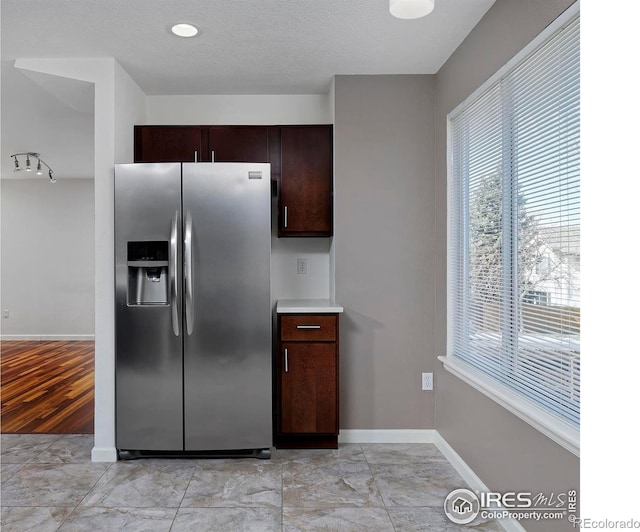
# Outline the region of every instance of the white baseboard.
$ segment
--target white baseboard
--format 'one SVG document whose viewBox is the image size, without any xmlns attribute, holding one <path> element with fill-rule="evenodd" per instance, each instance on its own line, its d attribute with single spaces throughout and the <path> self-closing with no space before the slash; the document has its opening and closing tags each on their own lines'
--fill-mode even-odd
<svg viewBox="0 0 640 532">
<path fill-rule="evenodd" d="M 468 465 L 460 456 L 438 432 L 433 442 L 440 451 L 462 477 L 472 490 L 483 491 L 489 491 L 489 489 Z"/>
<path fill-rule="evenodd" d="M 91 334 L 92 335 L 1 335 L 0 340 L 13 341 L 92 341 L 95 339 L 95 335 Z"/>
<path fill-rule="evenodd" d="M 460 456 L 440 434 L 438 431 L 434 431 L 436 434 L 433 442 L 440 451 L 456 470 L 472 490 L 486 492 L 491 491 L 464 460 Z M 506 532 L 526 532 L 520 523 L 514 519 L 502 519 L 498 521 Z"/>
<path fill-rule="evenodd" d="M 93 447 L 91 452 L 91 456 L 92 462 L 117 462 L 117 451 L 115 447 Z"/>
<path fill-rule="evenodd" d="M 434 443 L 434 438 L 438 431 L 431 429 L 347 429 L 341 429 L 338 438 L 338 443 Z"/>
</svg>

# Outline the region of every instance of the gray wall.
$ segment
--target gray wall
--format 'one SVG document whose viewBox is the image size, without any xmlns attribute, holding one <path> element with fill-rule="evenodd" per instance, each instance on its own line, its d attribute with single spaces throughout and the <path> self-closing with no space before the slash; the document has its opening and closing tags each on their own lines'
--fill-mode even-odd
<svg viewBox="0 0 640 532">
<path fill-rule="evenodd" d="M 9 309 L 10 319 L 2 319 L 2 336 L 57 337 L 93 336 L 94 329 L 94 184 L 92 179 L 59 179 L 54 185 L 44 178 L 1 179 L 2 309 Z"/>
<path fill-rule="evenodd" d="M 435 378 L 436 386 L 437 429 L 467 463 L 493 491 L 514 490 L 557 492 L 579 487 L 579 459 L 489 399 L 449 373 L 438 364 Z M 445 354 L 446 344 L 446 115 L 527 44 L 573 2 L 569 0 L 498 0 L 462 44 L 436 75 L 436 182 L 435 195 L 437 238 L 436 257 L 435 342 L 437 354 Z M 549 522 L 523 522 L 529 531 L 549 531 Z M 567 522 L 554 522 L 553 530 L 573 529 Z"/>
<path fill-rule="evenodd" d="M 336 300 L 345 308 L 340 331 L 340 385 L 341 427 L 345 429 L 425 429 L 434 427 L 434 394 L 421 391 L 421 372 L 435 370 L 434 331 L 434 261 L 435 241 L 434 212 L 434 162 L 433 147 L 434 77 L 426 75 L 401 75 L 397 76 L 337 76 L 335 82 L 335 274 Z"/>
</svg>

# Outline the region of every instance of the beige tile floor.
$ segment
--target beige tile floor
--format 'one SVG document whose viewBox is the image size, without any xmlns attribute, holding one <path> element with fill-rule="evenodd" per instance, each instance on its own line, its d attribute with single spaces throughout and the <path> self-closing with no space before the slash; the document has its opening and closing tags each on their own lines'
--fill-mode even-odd
<svg viewBox="0 0 640 532">
<path fill-rule="evenodd" d="M 271 460 L 242 459 L 194 460 L 146 459 L 108 464 L 90 462 L 92 435 L 2 435 L 1 461 L 1 531 L 106 531 L 125 530 L 133 532 L 272 531 L 449 531 L 464 530 L 499 531 L 501 526 L 491 521 L 458 527 L 447 520 L 442 508 L 445 497 L 453 489 L 467 485 L 433 444 L 344 444 L 337 450 L 274 450 Z"/>
</svg>

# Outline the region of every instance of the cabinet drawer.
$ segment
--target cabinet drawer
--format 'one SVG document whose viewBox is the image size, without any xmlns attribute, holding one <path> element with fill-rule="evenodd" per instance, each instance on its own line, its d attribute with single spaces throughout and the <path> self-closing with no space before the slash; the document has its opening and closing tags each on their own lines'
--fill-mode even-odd
<svg viewBox="0 0 640 532">
<path fill-rule="evenodd" d="M 282 341 L 336 341 L 336 316 L 330 315 L 283 315 L 281 318 L 281 329 L 280 333 Z"/>
</svg>

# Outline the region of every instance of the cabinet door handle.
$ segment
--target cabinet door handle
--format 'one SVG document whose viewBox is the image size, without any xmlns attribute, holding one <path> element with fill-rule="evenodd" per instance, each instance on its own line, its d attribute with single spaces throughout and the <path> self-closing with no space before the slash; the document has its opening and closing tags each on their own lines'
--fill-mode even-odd
<svg viewBox="0 0 640 532">
<path fill-rule="evenodd" d="M 288 226 L 288 207 L 286 206 L 284 206 L 284 228 L 287 228 Z"/>
<path fill-rule="evenodd" d="M 288 373 L 288 349 L 285 348 L 284 351 L 284 369 L 285 373 Z"/>
<path fill-rule="evenodd" d="M 297 325 L 297 329 L 319 329 L 322 327 L 319 325 Z"/>
<path fill-rule="evenodd" d="M 198 163 L 198 151 L 194 151 L 194 162 Z"/>
</svg>

